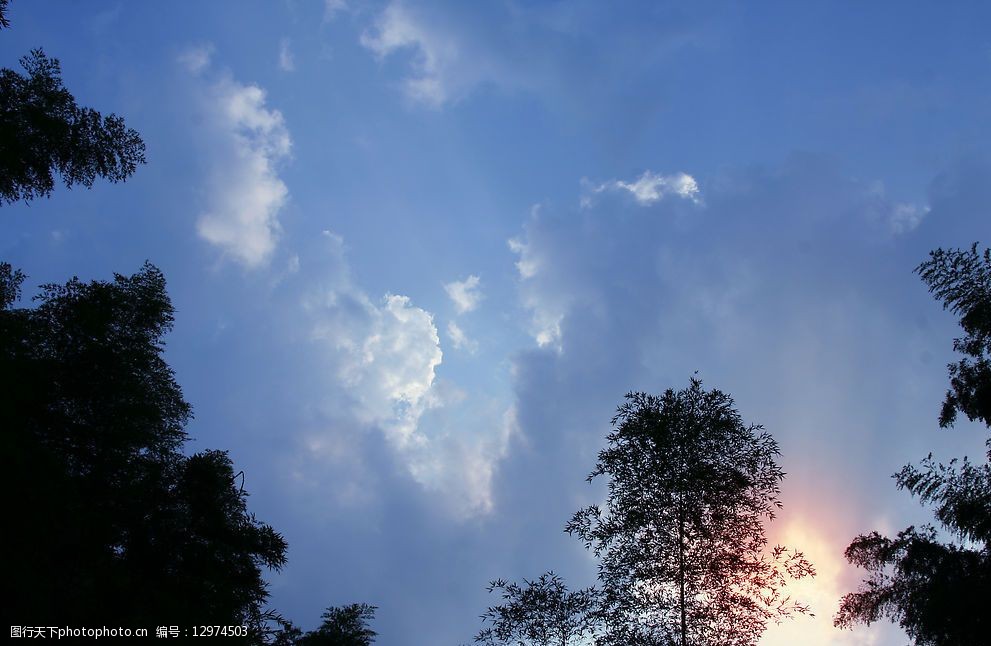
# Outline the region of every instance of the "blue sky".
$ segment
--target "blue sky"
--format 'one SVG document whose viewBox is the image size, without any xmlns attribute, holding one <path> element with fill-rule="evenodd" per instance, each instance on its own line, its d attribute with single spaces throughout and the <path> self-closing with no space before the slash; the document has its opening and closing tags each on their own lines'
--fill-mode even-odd
<svg viewBox="0 0 991 646">
<path fill-rule="evenodd" d="M 29 274 L 29 284 L 135 272 L 147 258 L 164 270 L 178 315 L 166 354 L 195 412 L 191 449 L 226 448 L 246 474 L 252 510 L 287 536 L 289 567 L 271 578 L 272 605 L 308 629 L 327 605 L 361 601 L 380 605 L 375 624 L 383 644 L 435 645 L 468 642 L 478 628 L 490 578 L 533 578 L 552 568 L 576 587 L 593 582 L 596 563 L 562 528 L 575 509 L 602 498 L 602 485 L 585 483 L 624 392 L 686 387 L 691 375 L 734 395 L 745 421 L 763 424 L 781 443 L 785 509 L 769 534 L 806 550 L 821 574 L 802 590 L 817 615 L 769 631 L 762 644 L 900 644 L 905 637 L 888 625 L 842 632 L 830 628 L 840 595 L 854 588 L 860 574 L 842 561 L 842 550 L 859 531 L 900 529 L 929 515 L 894 486 L 889 474 L 932 451 L 939 457 L 980 453 L 984 432 L 968 423 L 941 432 L 936 423 L 956 328 L 911 270 L 933 249 L 991 242 L 991 12 L 985 3 L 462 2 L 319 0 L 270 2 L 13 2 L 0 44 L 0 64 L 9 67 L 35 46 L 62 60 L 64 81 L 81 104 L 124 116 L 148 144 L 148 163 L 124 184 L 56 190 L 51 198 L 5 208 L 0 255 Z"/>
</svg>

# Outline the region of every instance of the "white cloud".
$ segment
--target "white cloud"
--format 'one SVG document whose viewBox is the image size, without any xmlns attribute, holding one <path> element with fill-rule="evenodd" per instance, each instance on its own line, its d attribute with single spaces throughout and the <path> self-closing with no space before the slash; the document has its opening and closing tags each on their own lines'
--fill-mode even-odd
<svg viewBox="0 0 991 646">
<path fill-rule="evenodd" d="M 279 48 L 278 63 L 279 67 L 282 71 L 289 72 L 294 71 L 295 67 L 293 53 L 291 49 L 291 44 L 289 38 L 283 38 L 280 42 Z"/>
<path fill-rule="evenodd" d="M 893 206 L 889 221 L 892 232 L 897 234 L 906 233 L 915 229 L 921 222 L 929 212 L 929 207 L 906 203 L 898 203 Z"/>
<path fill-rule="evenodd" d="M 314 328 L 314 337 L 333 343 L 339 358 L 337 375 L 341 383 L 348 388 L 355 402 L 355 411 L 364 423 L 380 425 L 396 448 L 403 449 L 424 439 L 416 432 L 419 419 L 426 410 L 439 403 L 432 389 L 435 381 L 435 371 L 442 359 L 438 333 L 431 314 L 413 305 L 407 296 L 387 294 L 377 305 L 363 293 L 347 285 L 327 292 L 323 297 L 322 319 Z"/>
<path fill-rule="evenodd" d="M 208 115 L 211 141 L 207 184 L 206 210 L 198 217 L 197 230 L 200 236 L 223 251 L 224 255 L 248 267 L 257 267 L 267 262 L 275 248 L 280 229 L 278 215 L 289 196 L 288 189 L 277 173 L 278 164 L 289 157 L 292 144 L 290 135 L 280 111 L 266 107 L 266 92 L 256 85 L 240 83 L 224 75 L 204 91 L 203 102 Z M 194 56 L 197 66 L 202 59 Z"/>
<path fill-rule="evenodd" d="M 906 202 L 894 202 L 888 197 L 884 182 L 877 180 L 867 184 L 866 194 L 873 207 L 869 212 L 870 218 L 880 222 L 881 226 L 887 228 L 888 232 L 894 235 L 906 234 L 917 228 L 930 211 L 930 206 Z"/>
<path fill-rule="evenodd" d="M 378 58 L 382 59 L 396 52 L 408 49 L 415 52 L 412 62 L 413 74 L 404 80 L 404 91 L 409 99 L 435 108 L 439 107 L 452 98 L 452 87 L 451 68 L 458 59 L 460 49 L 454 39 L 429 30 L 426 22 L 422 21 L 400 2 L 390 3 L 378 18 L 374 30 L 366 31 L 361 35 L 360 42 Z"/>
<path fill-rule="evenodd" d="M 213 44 L 205 44 L 188 48 L 178 55 L 178 62 L 186 68 L 191 73 L 195 75 L 199 74 L 207 68 L 210 64 L 214 49 Z"/>
<path fill-rule="evenodd" d="M 463 281 L 455 281 L 444 285 L 444 288 L 450 298 L 453 302 L 459 314 L 469 312 L 475 310 L 483 297 L 479 289 L 480 279 L 477 275 L 470 275 Z"/>
<path fill-rule="evenodd" d="M 529 245 L 518 238 L 512 238 L 507 241 L 507 245 L 512 252 L 519 255 L 519 259 L 515 264 L 521 278 L 525 279 L 533 277 L 537 273 L 538 265 L 536 261 L 532 256 Z"/>
<path fill-rule="evenodd" d="M 473 410 L 473 424 L 478 430 L 469 434 L 462 428 L 443 436 L 423 450 L 414 475 L 428 486 L 444 493 L 449 497 L 456 513 L 463 518 L 488 513 L 493 509 L 493 481 L 500 462 L 508 455 L 510 441 L 519 431 L 515 407 L 508 407 L 500 416 L 497 409 L 487 407 L 485 411 Z"/>
<path fill-rule="evenodd" d="M 659 175 L 647 170 L 635 182 L 627 182 L 620 180 L 610 181 L 593 188 L 591 192 L 596 194 L 608 190 L 623 190 L 629 192 L 639 205 L 648 206 L 660 201 L 665 197 L 671 195 L 690 200 L 695 203 L 700 203 L 699 188 L 697 182 L 692 176 L 682 172 L 671 175 Z M 591 195 L 584 195 L 582 199 L 582 207 L 591 207 Z"/>
<path fill-rule="evenodd" d="M 353 419 L 350 426 L 379 429 L 417 484 L 437 494 L 448 510 L 461 517 L 485 513 L 492 507 L 491 481 L 498 462 L 504 457 L 512 427 L 510 417 L 499 421 L 506 407 L 460 390 L 453 382 L 437 378 L 443 358 L 438 331 L 432 314 L 414 304 L 408 296 L 388 294 L 377 302 L 355 285 L 344 252 L 343 238 L 329 231 L 323 232 L 330 251 L 319 272 L 330 281 L 304 299 L 311 337 L 328 352 L 325 359 L 331 377 L 328 383 L 327 402 L 333 416 Z M 339 444 L 340 422 L 323 431 L 312 432 L 304 444 L 314 459 L 338 460 L 337 452 L 323 450 Z M 472 351 L 476 345 L 455 325 L 446 329 L 457 347 Z"/>
<path fill-rule="evenodd" d="M 538 276 L 541 265 L 535 246 L 528 240 L 524 241 L 519 238 L 513 238 L 507 241 L 511 251 L 520 257 L 515 264 L 523 284 L 521 291 L 522 305 L 531 313 L 530 333 L 540 347 L 552 347 L 560 352 L 561 327 L 570 298 L 563 292 L 557 294 L 544 292 L 528 282 Z M 535 207 L 531 211 L 531 222 L 537 222 L 539 218 L 539 209 Z"/>
<path fill-rule="evenodd" d="M 348 5 L 346 0 L 324 0 L 324 22 L 330 22 L 335 18 L 337 14 L 348 10 Z"/>
<path fill-rule="evenodd" d="M 447 329 L 448 335 L 455 349 L 462 349 L 472 354 L 476 352 L 478 348 L 478 343 L 474 340 L 470 339 L 458 325 L 453 321 L 449 321 Z"/>
</svg>

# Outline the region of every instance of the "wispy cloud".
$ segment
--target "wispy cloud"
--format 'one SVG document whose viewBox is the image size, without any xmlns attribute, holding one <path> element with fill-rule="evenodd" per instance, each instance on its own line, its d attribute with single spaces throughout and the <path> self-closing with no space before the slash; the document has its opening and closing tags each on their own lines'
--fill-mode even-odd
<svg viewBox="0 0 991 646">
<path fill-rule="evenodd" d="M 454 304 L 459 314 L 467 313 L 476 309 L 483 298 L 480 288 L 480 278 L 475 275 L 469 275 L 464 281 L 454 281 L 445 285 L 443 287 Z"/>
<path fill-rule="evenodd" d="M 522 304 L 531 316 L 529 331 L 539 347 L 550 347 L 560 351 L 561 325 L 572 297 L 565 291 L 555 293 L 535 288 L 539 281 L 530 282 L 537 277 L 543 266 L 540 258 L 538 245 L 531 238 L 531 231 L 534 235 L 539 231 L 540 207 L 535 205 L 531 210 L 531 220 L 524 228 L 528 231 L 526 236 L 512 238 L 507 241 L 509 250 L 519 256 L 515 263 L 521 282 L 521 294 Z"/>
<path fill-rule="evenodd" d="M 450 321 L 447 328 L 448 335 L 455 349 L 464 350 L 472 354 L 476 352 L 478 348 L 478 342 L 469 338 L 456 322 Z"/>
<path fill-rule="evenodd" d="M 689 200 L 695 203 L 700 203 L 700 193 L 698 184 L 694 177 L 682 172 L 669 175 L 656 174 L 647 169 L 641 176 L 634 181 L 630 182 L 615 180 L 598 185 L 590 188 L 589 192 L 582 196 L 582 207 L 589 207 L 592 202 L 592 195 L 611 190 L 629 192 L 638 204 L 648 206 L 660 201 L 667 196 L 674 196 Z"/>
<path fill-rule="evenodd" d="M 888 221 L 892 232 L 897 234 L 906 233 L 915 229 L 919 225 L 931 209 L 927 206 L 909 203 L 898 203 L 893 205 L 890 216 Z"/>
<path fill-rule="evenodd" d="M 449 36 L 435 32 L 403 3 L 392 1 L 379 16 L 373 29 L 364 31 L 359 42 L 381 59 L 401 50 L 413 51 L 412 73 L 403 83 L 405 94 L 412 100 L 433 107 L 439 107 L 452 97 L 451 79 L 449 73 L 452 66 L 458 59 L 459 49 L 454 39 Z"/>
<path fill-rule="evenodd" d="M 282 38 L 279 47 L 278 63 L 280 70 L 287 72 L 291 72 L 295 70 L 295 65 L 294 56 L 291 47 L 291 41 L 287 38 Z"/>
<path fill-rule="evenodd" d="M 225 73 L 202 90 L 201 101 L 208 116 L 209 136 L 212 140 L 206 189 L 206 208 L 197 219 L 197 231 L 202 238 L 221 249 L 226 256 L 249 268 L 266 264 L 274 250 L 280 230 L 278 215 L 289 197 L 288 188 L 278 175 L 278 165 L 290 157 L 292 140 L 282 114 L 266 105 L 266 92 L 257 85 L 240 83 Z M 209 49 L 197 48 L 186 53 L 182 58 L 188 68 L 202 74 L 210 64 Z"/>
<path fill-rule="evenodd" d="M 205 70 L 210 65 L 214 49 L 213 44 L 203 44 L 201 45 L 189 47 L 180 53 L 178 57 L 178 62 L 186 68 L 192 74 L 198 74 Z"/>
<path fill-rule="evenodd" d="M 877 221 L 893 235 L 898 235 L 908 233 L 916 229 L 930 212 L 930 206 L 909 202 L 893 201 L 888 197 L 884 182 L 877 180 L 867 184 L 866 193 L 874 208 L 870 211 L 871 219 Z"/>
<path fill-rule="evenodd" d="M 348 10 L 348 4 L 346 0 L 324 0 L 324 16 L 323 18 L 324 22 L 331 22 L 338 14 Z"/>
</svg>

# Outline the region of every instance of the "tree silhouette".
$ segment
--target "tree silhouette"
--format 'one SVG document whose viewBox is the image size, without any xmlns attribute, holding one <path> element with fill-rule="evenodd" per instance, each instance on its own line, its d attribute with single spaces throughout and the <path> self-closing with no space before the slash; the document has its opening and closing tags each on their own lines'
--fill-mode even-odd
<svg viewBox="0 0 991 646">
<path fill-rule="evenodd" d="M 368 646 L 373 643 L 377 633 L 370 628 L 369 624 L 374 618 L 376 607 L 365 603 L 357 603 L 339 607 L 329 607 L 322 615 L 323 622 L 319 628 L 306 634 L 295 643 L 301 646 Z"/>
<path fill-rule="evenodd" d="M 948 366 L 951 387 L 946 396 L 939 419 L 940 427 L 952 426 L 959 412 L 964 413 L 970 421 L 982 421 L 991 428 L 991 249 L 985 249 L 982 255 L 975 242 L 969 251 L 938 249 L 930 253 L 930 260 L 915 268 L 933 295 L 943 303 L 944 308 L 959 316 L 959 323 L 965 333 L 965 337 L 954 339 L 954 350 L 965 355 L 959 362 Z"/>
<path fill-rule="evenodd" d="M 122 119 L 114 114 L 104 117 L 96 110 L 77 106 L 74 97 L 62 84 L 60 62 L 56 59 L 48 58 L 40 48 L 20 60 L 26 76 L 6 68 L 0 70 L 0 204 L 50 195 L 54 187 L 54 172 L 58 173 L 67 188 L 78 183 L 90 188 L 98 176 L 113 182 L 125 181 L 145 159 L 145 146 L 137 132 L 127 127 Z"/>
<path fill-rule="evenodd" d="M 931 454 L 917 467 L 909 464 L 894 476 L 898 487 L 909 491 L 923 503 L 933 505 L 938 524 L 961 543 L 942 543 L 934 527 L 909 527 L 891 539 L 874 532 L 856 537 L 845 552 L 848 560 L 870 572 L 858 591 L 845 595 L 833 623 L 846 628 L 858 623 L 870 624 L 883 618 L 897 621 L 917 645 L 982 644 L 991 632 L 991 620 L 985 607 L 991 595 L 991 437 L 983 465 L 954 459 L 945 465 L 936 463 Z M 975 243 L 969 251 L 936 249 L 916 271 L 945 308 L 957 315 L 966 336 L 954 340 L 954 349 L 966 356 L 948 367 L 950 384 L 939 418 L 940 427 L 953 426 L 959 412 L 991 429 L 991 251 L 979 252 Z"/>
<path fill-rule="evenodd" d="M 717 390 L 706 391 L 695 377 L 688 388 L 677 392 L 669 389 L 660 398 L 640 392 L 628 394 L 613 420 L 615 426 L 589 480 L 601 475 L 609 477 L 606 511 L 593 505 L 576 513 L 565 530 L 579 537 L 601 560 L 599 572 L 603 592 L 604 644 L 754 645 L 769 623 L 810 609 L 782 593 L 788 579 L 814 575 L 814 570 L 802 554 L 777 545 L 768 554 L 763 522 L 774 519 L 783 473 L 774 461 L 779 452 L 776 442 L 758 426 L 744 426 L 729 396 Z"/>
<path fill-rule="evenodd" d="M 522 586 L 499 579 L 489 585 L 489 593 L 500 590 L 504 603 L 489 608 L 481 616 L 482 620 L 491 624 L 476 635 L 475 642 L 493 645 L 548 646 L 565 646 L 578 643 L 586 637 L 594 634 L 597 624 L 598 592 L 592 588 L 570 592 L 562 579 L 552 572 L 547 572 L 534 581 L 525 580 Z"/>
<path fill-rule="evenodd" d="M 225 451 L 205 451 L 188 457 L 181 452 L 191 411 L 162 355 L 164 334 L 172 327 L 173 311 L 161 272 L 149 263 L 131 277 L 116 275 L 114 281 L 84 283 L 75 278 L 64 285 L 44 285 L 35 308 L 14 308 L 24 276 L 4 263 L 0 272 L 0 420 L 4 469 L 12 488 L 7 509 L 13 523 L 6 535 L 9 553 L 4 576 L 6 609 L 13 623 L 24 625 L 92 625 L 106 622 L 137 627 L 171 624 L 249 625 L 257 642 L 265 616 L 261 609 L 267 595 L 261 569 L 282 567 L 287 546 L 280 534 L 248 513 L 245 494 Z"/>
</svg>

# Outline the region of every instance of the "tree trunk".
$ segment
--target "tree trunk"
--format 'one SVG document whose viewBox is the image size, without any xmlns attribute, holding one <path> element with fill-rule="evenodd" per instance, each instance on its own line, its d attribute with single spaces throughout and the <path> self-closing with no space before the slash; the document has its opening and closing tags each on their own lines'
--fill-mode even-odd
<svg viewBox="0 0 991 646">
<path fill-rule="evenodd" d="M 679 526 L 678 530 L 679 538 L 679 569 L 680 603 L 681 635 L 681 646 L 686 646 L 687 623 L 686 618 L 685 579 L 685 557 L 684 553 L 685 549 L 684 538 L 684 511 L 682 502 L 679 506 Z"/>
</svg>

